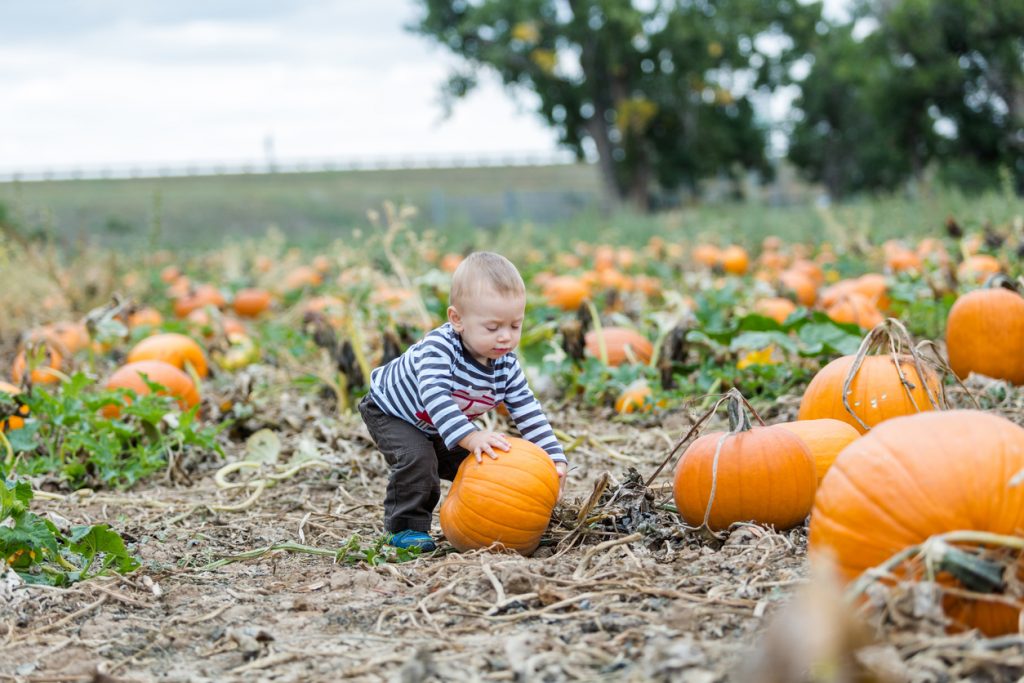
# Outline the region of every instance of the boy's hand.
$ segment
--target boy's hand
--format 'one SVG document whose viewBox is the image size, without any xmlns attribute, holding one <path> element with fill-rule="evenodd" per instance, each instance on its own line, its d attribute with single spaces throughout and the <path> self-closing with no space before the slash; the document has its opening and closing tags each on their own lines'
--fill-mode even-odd
<svg viewBox="0 0 1024 683">
<path fill-rule="evenodd" d="M 494 447 L 507 452 L 511 445 L 506 436 L 489 430 L 479 430 L 473 432 L 462 439 L 458 445 L 464 448 L 472 454 L 478 463 L 482 462 L 482 453 L 486 453 L 493 459 L 497 459 L 498 455 L 494 451 Z"/>
<path fill-rule="evenodd" d="M 567 479 L 567 463 L 563 462 L 556 462 L 555 465 L 559 478 L 559 483 L 558 500 L 561 500 Z"/>
</svg>

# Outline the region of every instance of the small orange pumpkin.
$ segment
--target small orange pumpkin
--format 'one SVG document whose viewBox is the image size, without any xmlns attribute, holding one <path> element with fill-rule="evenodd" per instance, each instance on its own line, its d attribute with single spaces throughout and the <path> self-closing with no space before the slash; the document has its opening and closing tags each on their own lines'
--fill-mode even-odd
<svg viewBox="0 0 1024 683">
<path fill-rule="evenodd" d="M 618 366 L 632 359 L 641 364 L 648 364 L 654 352 L 653 344 L 643 336 L 632 329 L 619 327 L 604 327 L 602 331 L 607 357 L 608 366 Z M 600 358 L 601 354 L 596 331 L 591 330 L 584 336 L 585 352 L 592 357 Z"/>
<path fill-rule="evenodd" d="M 23 405 L 18 408 L 17 414 L 8 417 L 0 421 L 0 432 L 13 431 L 24 427 L 24 418 L 28 416 L 28 407 Z M 0 381 L 0 391 L 13 396 L 20 394 L 21 390 L 17 387 L 6 382 Z"/>
<path fill-rule="evenodd" d="M 204 284 L 199 286 L 189 294 L 175 300 L 173 308 L 177 318 L 185 318 L 193 311 L 208 306 L 212 306 L 216 308 L 220 308 L 224 306 L 226 302 L 224 297 L 218 289 L 212 285 L 208 284 Z"/>
<path fill-rule="evenodd" d="M 736 245 L 731 245 L 722 250 L 720 257 L 720 264 L 722 268 L 726 273 L 740 276 L 746 274 L 749 267 L 750 260 L 748 252 L 742 246 Z"/>
<path fill-rule="evenodd" d="M 31 381 L 36 384 L 50 384 L 60 382 L 59 372 L 63 363 L 63 357 L 53 344 L 45 343 L 45 359 L 41 364 L 33 369 L 30 375 Z M 25 373 L 27 364 L 26 354 L 25 350 L 20 350 L 14 359 L 11 372 L 12 380 L 15 384 L 20 384 Z"/>
<path fill-rule="evenodd" d="M 206 377 L 208 373 L 207 361 L 201 346 L 192 338 L 182 334 L 174 333 L 161 333 L 140 340 L 128 354 L 127 359 L 129 363 L 145 360 L 162 360 L 184 371 L 186 362 L 191 364 L 200 378 Z"/>
<path fill-rule="evenodd" d="M 796 306 L 791 300 L 780 297 L 771 297 L 756 301 L 754 307 L 754 312 L 774 320 L 781 324 L 796 310 Z"/>
<path fill-rule="evenodd" d="M 459 551 L 490 547 L 493 543 L 528 556 L 536 549 L 547 526 L 558 497 L 559 479 L 557 471 L 548 454 L 534 443 L 513 436 L 509 452 L 499 451 L 497 460 L 486 456 L 478 464 L 473 456 L 466 457 L 460 466 L 447 497 L 440 510 L 440 524 L 445 537 Z"/>
<path fill-rule="evenodd" d="M 875 305 L 864 295 L 856 291 L 849 291 L 836 299 L 825 311 L 826 315 L 834 321 L 841 323 L 855 324 L 864 329 L 870 329 L 882 322 L 885 318 Z"/>
<path fill-rule="evenodd" d="M 155 308 L 149 307 L 144 307 L 130 314 L 127 324 L 129 328 L 134 329 L 141 326 L 158 327 L 163 324 L 163 316 Z"/>
<path fill-rule="evenodd" d="M 961 379 L 973 372 L 1008 381 L 1016 385 L 1024 384 L 1024 298 L 1015 292 L 1001 287 L 974 290 L 956 299 L 948 315 L 946 337 L 950 366 Z"/>
<path fill-rule="evenodd" d="M 850 443 L 862 435 L 850 425 L 842 421 L 830 418 L 822 418 L 781 423 L 778 426 L 792 432 L 802 439 L 810 452 L 815 464 L 817 480 L 819 485 L 840 452 Z"/>
<path fill-rule="evenodd" d="M 705 268 L 712 268 L 716 267 L 720 264 L 722 251 L 719 247 L 711 244 L 701 244 L 694 247 L 692 254 L 692 259 L 696 264 Z"/>
<path fill-rule="evenodd" d="M 163 385 L 167 390 L 158 393 L 176 398 L 182 410 L 186 410 L 198 404 L 200 400 L 199 392 L 191 378 L 179 368 L 160 360 L 143 360 L 126 364 L 114 372 L 107 381 L 105 385 L 107 389 L 120 388 L 130 389 L 139 395 L 150 394 L 150 388 L 143 379 L 143 374 L 152 382 Z M 121 410 L 115 405 L 106 405 L 101 412 L 105 417 L 116 418 Z"/>
<path fill-rule="evenodd" d="M 576 310 L 590 294 L 589 287 L 580 279 L 572 276 L 564 275 L 551 278 L 544 286 L 543 295 L 549 305 L 567 311 Z"/>
<path fill-rule="evenodd" d="M 967 257 L 957 268 L 957 277 L 958 281 L 976 284 L 982 284 L 992 276 L 1002 272 L 1002 266 L 995 257 L 985 254 L 977 254 Z"/>
<path fill-rule="evenodd" d="M 1024 429 L 1004 418 L 977 410 L 957 410 L 898 417 L 886 422 L 844 448 L 817 492 L 809 528 L 809 554 L 813 563 L 824 560 L 836 566 L 843 580 L 852 581 L 865 571 L 883 563 L 907 547 L 920 544 L 933 535 L 965 529 L 1017 536 L 1024 527 L 1024 486 L 1010 486 L 1010 477 L 1024 469 Z M 954 628 L 976 627 L 989 637 L 1017 632 L 1021 606 L 946 596 L 944 609 L 954 622 Z M 938 574 L 939 584 L 954 585 L 952 575 Z M 907 574 L 907 568 L 897 568 L 895 574 Z M 1019 564 L 1017 581 L 1022 578 Z"/>
<path fill-rule="evenodd" d="M 257 317 L 267 310 L 268 310 L 272 302 L 271 294 L 266 290 L 258 288 L 246 288 L 238 291 L 235 295 L 233 302 L 233 308 L 236 314 L 243 317 L 252 318 Z"/>
<path fill-rule="evenodd" d="M 675 502 L 681 516 L 690 526 L 701 526 L 706 518 L 710 530 L 722 530 L 737 522 L 751 521 L 784 529 L 800 524 L 811 510 L 816 488 L 815 466 L 808 448 L 800 438 L 779 426 L 751 426 L 737 398 L 730 398 L 730 432 L 717 432 L 704 435 L 694 441 L 684 452 L 676 468 L 673 489 Z"/>
<path fill-rule="evenodd" d="M 618 414 L 628 414 L 638 411 L 649 412 L 652 407 L 652 391 L 650 386 L 645 379 L 640 379 L 627 386 L 615 401 L 615 409 Z"/>
</svg>

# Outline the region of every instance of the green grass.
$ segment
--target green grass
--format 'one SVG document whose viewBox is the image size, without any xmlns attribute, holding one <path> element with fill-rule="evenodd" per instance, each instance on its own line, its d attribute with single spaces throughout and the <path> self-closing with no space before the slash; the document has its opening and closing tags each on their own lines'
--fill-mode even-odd
<svg viewBox="0 0 1024 683">
<path fill-rule="evenodd" d="M 600 210 L 600 180 L 595 166 L 567 166 L 360 171 L 118 180 L 90 180 L 0 183 L 0 203 L 7 205 L 8 215 L 28 234 L 44 236 L 67 248 L 81 241 L 133 250 L 158 247 L 189 251 L 221 246 L 227 242 L 261 238 L 272 228 L 283 233 L 290 244 L 312 249 L 370 228 L 365 212 L 389 200 L 418 206 L 417 228 L 433 228 L 450 249 L 564 245 L 578 240 L 641 244 L 654 234 L 689 241 L 738 242 L 754 248 L 769 233 L 793 242 L 876 243 L 891 237 L 940 235 L 949 215 L 970 231 L 988 224 L 1005 232 L 1024 214 L 1021 198 L 1005 192 L 972 197 L 936 187 L 923 186 L 916 201 L 898 197 L 853 201 L 822 211 L 810 205 L 774 206 L 765 203 L 703 204 L 650 216 L 626 212 L 607 213 Z M 549 220 L 512 220 L 509 215 L 526 215 L 552 193 L 571 194 L 580 209 L 572 218 L 548 212 Z"/>
</svg>

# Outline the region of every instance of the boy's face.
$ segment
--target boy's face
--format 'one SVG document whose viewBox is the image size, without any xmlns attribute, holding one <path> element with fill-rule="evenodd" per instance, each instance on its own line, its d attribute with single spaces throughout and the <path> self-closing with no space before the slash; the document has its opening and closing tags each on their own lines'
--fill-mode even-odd
<svg viewBox="0 0 1024 683">
<path fill-rule="evenodd" d="M 520 340 L 525 308 L 525 297 L 521 295 L 502 295 L 497 293 L 490 287 L 485 287 L 479 294 L 458 307 L 452 305 L 448 309 L 448 318 L 455 331 L 459 333 L 466 347 L 478 362 L 487 365 L 514 349 Z"/>
</svg>

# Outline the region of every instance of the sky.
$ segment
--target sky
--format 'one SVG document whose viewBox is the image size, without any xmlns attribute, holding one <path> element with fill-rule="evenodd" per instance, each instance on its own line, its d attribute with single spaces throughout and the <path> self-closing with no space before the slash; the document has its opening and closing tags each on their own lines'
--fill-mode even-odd
<svg viewBox="0 0 1024 683">
<path fill-rule="evenodd" d="M 493 77 L 484 79 L 480 90 L 456 105 L 451 118 L 444 120 L 439 90 L 456 59 L 440 47 L 402 28 L 418 16 L 413 0 L 219 0 L 91 0 L 84 2 L 0 2 L 0 170 L 29 170 L 110 164 L 265 161 L 268 137 L 278 160 L 369 158 L 555 152 L 557 136 L 530 111 L 529 97 L 516 104 Z"/>
<path fill-rule="evenodd" d="M 556 134 L 533 113 L 534 100 L 525 92 L 513 100 L 493 76 L 483 74 L 481 88 L 456 105 L 452 116 L 445 120 L 439 98 L 440 87 L 458 58 L 405 28 L 420 13 L 414 0 L 86 0 L 80 2 L 0 0 L 0 172 L 156 164 L 265 162 L 269 152 L 277 161 L 371 159 L 549 153 L 557 151 Z"/>
</svg>

